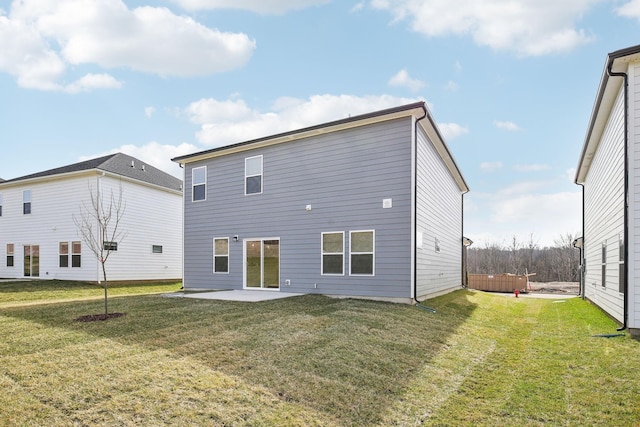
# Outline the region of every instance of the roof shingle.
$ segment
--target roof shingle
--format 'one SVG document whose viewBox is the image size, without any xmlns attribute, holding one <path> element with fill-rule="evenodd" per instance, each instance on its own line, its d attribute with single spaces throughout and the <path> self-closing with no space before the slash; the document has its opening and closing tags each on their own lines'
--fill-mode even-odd
<svg viewBox="0 0 640 427">
<path fill-rule="evenodd" d="M 121 153 L 117 153 L 76 163 L 16 178 L 1 182 L 8 183 L 44 177 L 96 169 L 101 170 L 174 190 L 180 191 L 182 188 L 182 181 L 167 173 L 145 163 L 131 156 Z"/>
</svg>

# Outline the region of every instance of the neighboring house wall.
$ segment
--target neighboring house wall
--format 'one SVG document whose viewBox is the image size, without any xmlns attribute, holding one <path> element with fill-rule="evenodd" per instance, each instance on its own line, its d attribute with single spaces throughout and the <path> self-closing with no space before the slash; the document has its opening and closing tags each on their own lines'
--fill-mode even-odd
<svg viewBox="0 0 640 427">
<path fill-rule="evenodd" d="M 178 194 L 145 185 L 109 177 L 103 177 L 100 186 L 106 202 L 112 191 L 116 201 L 121 188 L 125 207 L 119 227 L 126 233 L 116 251 L 112 252 L 106 264 L 108 280 L 151 280 L 180 279 L 182 275 L 182 197 Z M 153 246 L 162 246 L 162 253 L 153 253 Z"/>
<path fill-rule="evenodd" d="M 624 299 L 619 287 L 620 279 L 620 244 L 624 236 L 624 114 L 623 89 L 621 88 L 617 96 L 584 184 L 585 208 L 585 235 L 584 246 L 586 266 L 585 285 L 585 296 L 601 307 L 619 321 L 623 321 L 623 311 Z M 603 250 L 606 256 L 605 269 L 603 283 Z"/>
<path fill-rule="evenodd" d="M 99 185 L 107 202 L 111 189 L 117 199 L 121 187 L 126 206 L 120 226 L 127 234 L 107 261 L 108 280 L 142 280 L 179 279 L 181 275 L 181 235 L 182 231 L 181 214 L 182 199 L 179 193 L 159 189 L 148 185 L 109 176 L 98 176 L 95 170 L 70 177 L 50 177 L 32 182 L 16 183 L 1 189 L 3 208 L 0 222 L 0 277 L 6 278 L 24 278 L 24 245 L 39 246 L 39 279 L 51 279 L 96 281 L 101 280 L 102 276 L 96 257 L 82 239 L 72 217 L 80 218 L 82 204 L 91 210 L 90 190 L 96 191 Z M 72 242 L 81 242 L 81 267 L 72 267 Z M 22 209 L 22 190 L 31 190 L 31 214 L 24 215 Z M 69 242 L 68 267 L 60 267 L 60 242 Z M 7 267 L 7 242 L 14 245 L 14 267 Z M 151 245 L 162 245 L 162 253 L 153 253 Z"/>
<path fill-rule="evenodd" d="M 250 238 L 280 238 L 280 287 L 282 291 L 344 295 L 411 298 L 411 157 L 412 121 L 410 117 L 393 120 L 230 154 L 185 164 L 185 228 L 184 285 L 188 288 L 241 289 L 244 283 L 243 240 Z M 350 276 L 349 231 L 375 230 L 375 274 L 371 276 Z M 344 273 L 340 275 L 321 275 L 321 236 L 322 232 L 344 232 Z M 263 194 L 245 195 L 245 158 L 263 155 Z M 229 237 L 229 273 L 213 273 L 213 238 Z M 207 166 L 206 200 L 193 202 L 191 185 L 193 168 Z M 391 199 L 392 208 L 383 208 L 384 199 Z M 233 235 L 238 235 L 238 242 L 233 241 Z"/>
<path fill-rule="evenodd" d="M 629 122 L 630 141 L 629 146 L 629 160 L 630 164 L 629 179 L 629 205 L 630 209 L 629 216 L 629 238 L 630 242 L 629 249 L 629 313 L 628 326 L 636 331 L 640 330 L 640 62 L 631 63 L 628 70 L 629 80 L 629 109 L 630 113 Z"/>
<path fill-rule="evenodd" d="M 449 291 L 460 287 L 462 283 L 462 196 L 460 190 L 433 144 L 423 130 L 419 127 L 417 151 L 418 173 L 417 188 L 417 240 L 422 236 L 422 245 L 418 241 L 417 260 L 417 294 L 420 299 Z"/>
</svg>

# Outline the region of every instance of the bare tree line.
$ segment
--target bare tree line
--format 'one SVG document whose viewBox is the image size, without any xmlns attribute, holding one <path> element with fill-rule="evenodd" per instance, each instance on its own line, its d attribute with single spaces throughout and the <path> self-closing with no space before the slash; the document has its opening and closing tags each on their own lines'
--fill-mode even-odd
<svg viewBox="0 0 640 427">
<path fill-rule="evenodd" d="M 573 246 L 573 242 L 579 233 L 565 233 L 558 236 L 554 241 L 553 247 L 540 247 L 532 233 L 526 241 L 520 241 L 515 236 L 507 243 L 494 242 L 485 244 L 484 247 L 468 247 L 467 264 L 468 272 L 472 274 L 493 274 L 510 273 L 515 274 L 536 273 L 530 280 L 538 282 L 551 282 L 555 281 L 570 282 L 579 282 L 579 275 L 580 251 Z"/>
</svg>

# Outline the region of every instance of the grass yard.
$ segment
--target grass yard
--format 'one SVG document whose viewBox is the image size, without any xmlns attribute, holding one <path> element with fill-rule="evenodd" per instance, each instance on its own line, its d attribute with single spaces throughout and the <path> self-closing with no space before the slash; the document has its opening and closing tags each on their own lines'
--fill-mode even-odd
<svg viewBox="0 0 640 427">
<path fill-rule="evenodd" d="M 73 321 L 79 316 L 102 312 L 101 288 L 82 290 L 83 284 L 40 282 L 0 285 L 0 425 L 107 425 L 320 426 L 465 425 L 538 426 L 557 425 L 638 425 L 640 421 L 640 342 L 627 336 L 600 339 L 593 334 L 615 334 L 616 325 L 595 308 L 580 299 L 554 300 L 516 298 L 461 290 L 426 302 L 436 313 L 405 305 L 359 300 L 343 300 L 311 295 L 257 303 L 246 303 L 161 297 L 163 287 L 148 285 L 112 289 L 109 310 L 128 313 L 121 318 L 85 323 Z"/>
</svg>

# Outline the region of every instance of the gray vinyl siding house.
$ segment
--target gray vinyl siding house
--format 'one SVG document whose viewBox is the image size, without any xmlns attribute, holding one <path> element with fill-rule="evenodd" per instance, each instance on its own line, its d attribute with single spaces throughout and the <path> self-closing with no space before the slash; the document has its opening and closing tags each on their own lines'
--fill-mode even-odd
<svg viewBox="0 0 640 427">
<path fill-rule="evenodd" d="M 184 289 L 250 289 L 387 299 L 409 302 L 444 293 L 460 287 L 462 280 L 462 199 L 468 188 L 424 102 L 420 102 L 175 158 L 184 168 Z"/>
<path fill-rule="evenodd" d="M 640 334 L 640 119 L 640 45 L 612 52 L 607 56 L 574 181 L 583 187 L 582 295 L 597 305 L 612 317 L 621 323 L 621 329 L 628 329 L 635 334 Z"/>
</svg>

